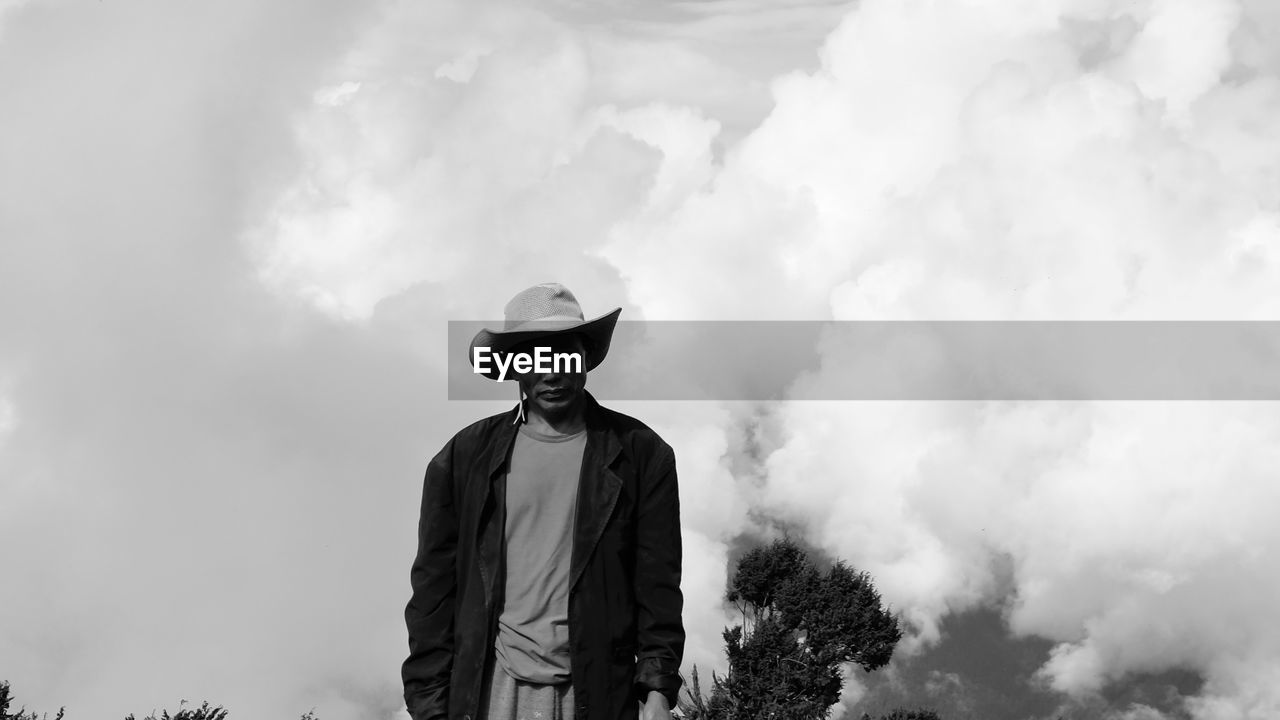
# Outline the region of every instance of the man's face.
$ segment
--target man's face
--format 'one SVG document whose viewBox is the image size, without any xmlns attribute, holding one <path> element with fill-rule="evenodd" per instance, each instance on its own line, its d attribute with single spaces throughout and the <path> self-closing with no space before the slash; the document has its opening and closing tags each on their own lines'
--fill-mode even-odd
<svg viewBox="0 0 1280 720">
<path fill-rule="evenodd" d="M 580 406 L 584 396 L 586 372 L 566 372 L 568 363 L 562 362 L 558 373 L 555 367 L 548 373 L 517 373 L 515 376 L 533 409 L 550 418 L 562 417 Z M 511 351 L 533 355 L 536 347 L 550 348 L 551 357 L 566 353 L 576 353 L 582 359 L 578 366 L 585 369 L 587 361 L 585 346 L 580 335 L 571 333 L 564 335 L 547 337 L 517 346 Z"/>
</svg>

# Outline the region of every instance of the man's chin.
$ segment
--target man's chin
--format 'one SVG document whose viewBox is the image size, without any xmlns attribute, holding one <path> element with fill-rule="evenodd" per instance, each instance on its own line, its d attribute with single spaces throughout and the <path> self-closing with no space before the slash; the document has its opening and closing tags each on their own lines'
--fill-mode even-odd
<svg viewBox="0 0 1280 720">
<path fill-rule="evenodd" d="M 565 414 L 571 411 L 579 397 L 573 394 L 564 394 L 551 398 L 540 396 L 536 399 L 536 404 L 543 414 L 552 417 L 557 417 Z"/>
</svg>

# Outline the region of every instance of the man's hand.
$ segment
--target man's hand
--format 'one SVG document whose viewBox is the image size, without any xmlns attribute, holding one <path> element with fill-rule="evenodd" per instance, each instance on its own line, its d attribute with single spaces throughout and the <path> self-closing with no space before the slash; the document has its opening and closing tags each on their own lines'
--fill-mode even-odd
<svg viewBox="0 0 1280 720">
<path fill-rule="evenodd" d="M 664 695 L 656 691 L 650 691 L 646 700 L 641 709 L 640 716 L 640 720 L 671 720 L 672 716 L 668 702 Z"/>
</svg>

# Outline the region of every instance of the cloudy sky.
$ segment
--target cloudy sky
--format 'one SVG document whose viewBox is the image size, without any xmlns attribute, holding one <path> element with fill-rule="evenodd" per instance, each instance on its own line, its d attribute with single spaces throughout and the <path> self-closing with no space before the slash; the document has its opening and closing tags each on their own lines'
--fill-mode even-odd
<svg viewBox="0 0 1280 720">
<path fill-rule="evenodd" d="M 624 318 L 659 320 L 1280 320 L 1280 6 L 1270 0 L 1000 0 L 454 2 L 0 0 L 0 674 L 29 709 L 103 719 L 209 699 L 242 720 L 316 713 L 322 720 L 403 718 L 398 671 L 406 649 L 403 619 L 424 463 L 461 425 L 511 403 L 446 400 L 446 321 L 494 318 L 516 290 L 553 279 L 572 287 L 591 315 L 622 305 Z M 685 536 L 687 668 L 721 669 L 722 589 L 731 552 L 781 526 L 869 573 L 910 630 L 889 669 L 849 680 L 844 713 L 928 705 L 955 719 L 1253 720 L 1280 716 L 1280 424 L 1280 408 L 1264 402 L 782 402 L 624 403 L 678 449 Z M 843 346 L 830 342 L 819 368 L 796 381 L 809 397 L 841 382 Z"/>
</svg>

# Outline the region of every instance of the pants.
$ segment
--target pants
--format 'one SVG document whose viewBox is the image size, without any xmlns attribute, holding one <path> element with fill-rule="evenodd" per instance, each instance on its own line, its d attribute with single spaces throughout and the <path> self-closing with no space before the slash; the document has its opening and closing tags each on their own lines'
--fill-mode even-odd
<svg viewBox="0 0 1280 720">
<path fill-rule="evenodd" d="M 572 684 L 567 682 L 557 685 L 534 684 L 514 679 L 491 658 L 486 671 L 485 689 L 481 696 L 486 698 L 480 712 L 480 720 L 574 720 L 574 697 Z"/>
</svg>

